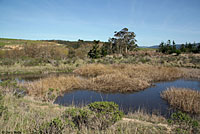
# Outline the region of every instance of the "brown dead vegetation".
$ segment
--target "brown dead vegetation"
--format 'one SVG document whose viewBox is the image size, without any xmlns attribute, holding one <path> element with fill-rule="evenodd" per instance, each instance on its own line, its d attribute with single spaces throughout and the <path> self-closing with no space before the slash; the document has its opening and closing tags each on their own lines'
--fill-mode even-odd
<svg viewBox="0 0 200 134">
<path fill-rule="evenodd" d="M 170 105 L 181 110 L 186 111 L 184 112 L 196 113 L 200 113 L 200 93 L 199 91 L 195 91 L 190 89 L 178 88 L 171 88 L 167 90 L 162 92 L 161 95 L 161 97 L 167 101 Z"/>
<path fill-rule="evenodd" d="M 86 65 L 79 68 L 74 71 L 77 76 L 70 75 L 72 76 L 61 76 L 57 77 L 53 76 L 36 81 L 22 84 L 22 86 L 25 86 L 28 90 L 29 95 L 34 96 L 40 98 L 47 98 L 46 96 L 50 93 L 49 89 L 54 90 L 53 92 L 56 96 L 61 93 L 65 91 L 69 91 L 77 89 L 86 89 L 105 92 L 123 92 L 121 93 L 129 92 L 133 92 L 143 90 L 148 87 L 154 82 L 165 80 L 171 80 L 181 77 L 181 72 L 177 68 L 167 67 L 157 67 L 149 65 L 131 65 L 129 64 L 113 65 L 91 64 L 90 65 Z"/>
</svg>

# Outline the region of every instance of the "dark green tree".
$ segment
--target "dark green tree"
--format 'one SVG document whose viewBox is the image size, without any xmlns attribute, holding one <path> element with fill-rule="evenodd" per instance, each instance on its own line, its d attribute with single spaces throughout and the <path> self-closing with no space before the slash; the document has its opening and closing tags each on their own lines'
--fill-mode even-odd
<svg viewBox="0 0 200 134">
<path fill-rule="evenodd" d="M 94 59 L 102 57 L 101 56 L 101 52 L 98 44 L 99 44 L 100 41 L 98 41 L 94 40 L 94 44 L 92 49 L 88 52 L 88 55 L 89 57 Z"/>
<path fill-rule="evenodd" d="M 182 44 L 180 48 L 181 53 L 182 52 L 186 52 L 186 49 L 184 44 Z"/>
</svg>

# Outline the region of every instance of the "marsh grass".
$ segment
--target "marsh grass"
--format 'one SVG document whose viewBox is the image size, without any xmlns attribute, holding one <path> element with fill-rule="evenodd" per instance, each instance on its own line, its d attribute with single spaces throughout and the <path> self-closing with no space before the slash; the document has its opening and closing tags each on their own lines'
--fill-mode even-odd
<svg viewBox="0 0 200 134">
<path fill-rule="evenodd" d="M 59 95 L 61 95 L 65 90 L 65 92 L 70 91 L 76 89 L 85 89 L 86 85 L 87 87 L 89 83 L 88 81 L 72 75 L 73 76 L 61 76 L 55 77 L 57 76 L 52 76 L 45 78 L 32 82 L 21 83 L 20 86 L 21 86 L 27 89 L 28 93 L 28 95 L 33 96 L 37 98 L 42 99 L 46 101 L 52 101 Z"/>
<path fill-rule="evenodd" d="M 91 65 L 86 65 L 78 68 L 74 70 L 74 75 L 61 76 L 55 77 L 57 76 L 52 76 L 38 80 L 33 82 L 24 83 L 20 84 L 27 89 L 29 95 L 46 100 L 54 100 L 57 96 L 62 94 L 64 92 L 70 91 L 78 89 L 86 89 L 104 92 L 123 92 L 121 93 L 129 92 L 133 92 L 143 90 L 148 87 L 154 82 L 166 80 L 171 80 L 181 77 L 182 72 L 177 69 L 178 68 L 157 66 L 145 65 L 116 64 L 112 65 L 94 64 L 89 64 Z"/>
<path fill-rule="evenodd" d="M 200 69 L 196 69 L 186 68 L 181 68 L 181 69 L 183 73 L 183 77 L 189 79 L 193 79 L 200 80 Z"/>
<path fill-rule="evenodd" d="M 126 75 L 122 74 L 118 72 L 119 73 L 111 74 L 106 74 L 95 77 L 97 78 L 92 78 L 91 80 L 93 84 L 91 85 L 95 86 L 91 88 L 98 91 L 109 92 L 129 92 L 138 91 L 142 90 L 146 88 L 151 85 L 148 82 L 140 80 L 141 79 L 135 78 L 131 78 Z"/>
<path fill-rule="evenodd" d="M 200 112 L 200 93 L 199 91 L 195 91 L 190 89 L 178 88 L 173 88 L 173 87 L 166 90 L 161 93 L 161 97 L 167 101 L 171 106 L 186 112 L 199 114 Z"/>
</svg>

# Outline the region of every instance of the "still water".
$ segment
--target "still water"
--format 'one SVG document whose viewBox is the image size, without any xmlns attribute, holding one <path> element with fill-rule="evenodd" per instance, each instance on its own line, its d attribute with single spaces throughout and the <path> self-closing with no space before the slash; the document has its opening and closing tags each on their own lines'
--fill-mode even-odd
<svg viewBox="0 0 200 134">
<path fill-rule="evenodd" d="M 189 88 L 195 90 L 200 90 L 200 81 L 189 80 L 179 79 L 179 80 L 164 82 L 155 83 L 152 87 L 148 88 L 143 91 L 131 93 L 124 94 L 120 93 L 104 93 L 87 90 L 77 90 L 69 93 L 65 93 L 64 96 L 58 96 L 54 103 L 66 106 L 71 105 L 84 105 L 97 101 L 112 101 L 118 104 L 122 110 L 126 113 L 128 111 L 134 111 L 140 109 L 138 108 L 145 109 L 147 112 L 152 113 L 158 113 L 162 115 L 166 115 L 170 114 L 170 108 L 166 101 L 165 101 L 160 97 L 160 93 L 170 87 Z"/>
</svg>

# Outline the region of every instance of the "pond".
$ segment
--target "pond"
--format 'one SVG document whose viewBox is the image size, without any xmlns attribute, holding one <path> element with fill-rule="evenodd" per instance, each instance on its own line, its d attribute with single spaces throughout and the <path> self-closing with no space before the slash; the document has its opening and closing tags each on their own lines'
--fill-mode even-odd
<svg viewBox="0 0 200 134">
<path fill-rule="evenodd" d="M 196 90 L 200 90 L 200 81 L 188 80 L 180 79 L 178 80 L 166 82 L 159 82 L 154 84 L 155 86 L 150 87 L 146 89 L 143 91 L 131 93 L 124 94 L 120 93 L 104 93 L 87 90 L 77 90 L 69 93 L 65 93 L 64 96 L 58 96 L 54 103 L 66 106 L 71 105 L 84 105 L 97 101 L 112 101 L 118 104 L 122 110 L 126 113 L 129 111 L 135 111 L 139 109 L 143 109 L 147 111 L 149 113 L 155 113 L 155 112 L 165 116 L 167 116 L 174 110 L 170 110 L 169 106 L 166 101 L 165 101 L 160 97 L 160 93 L 170 87 L 173 87 L 188 88 Z"/>
</svg>

